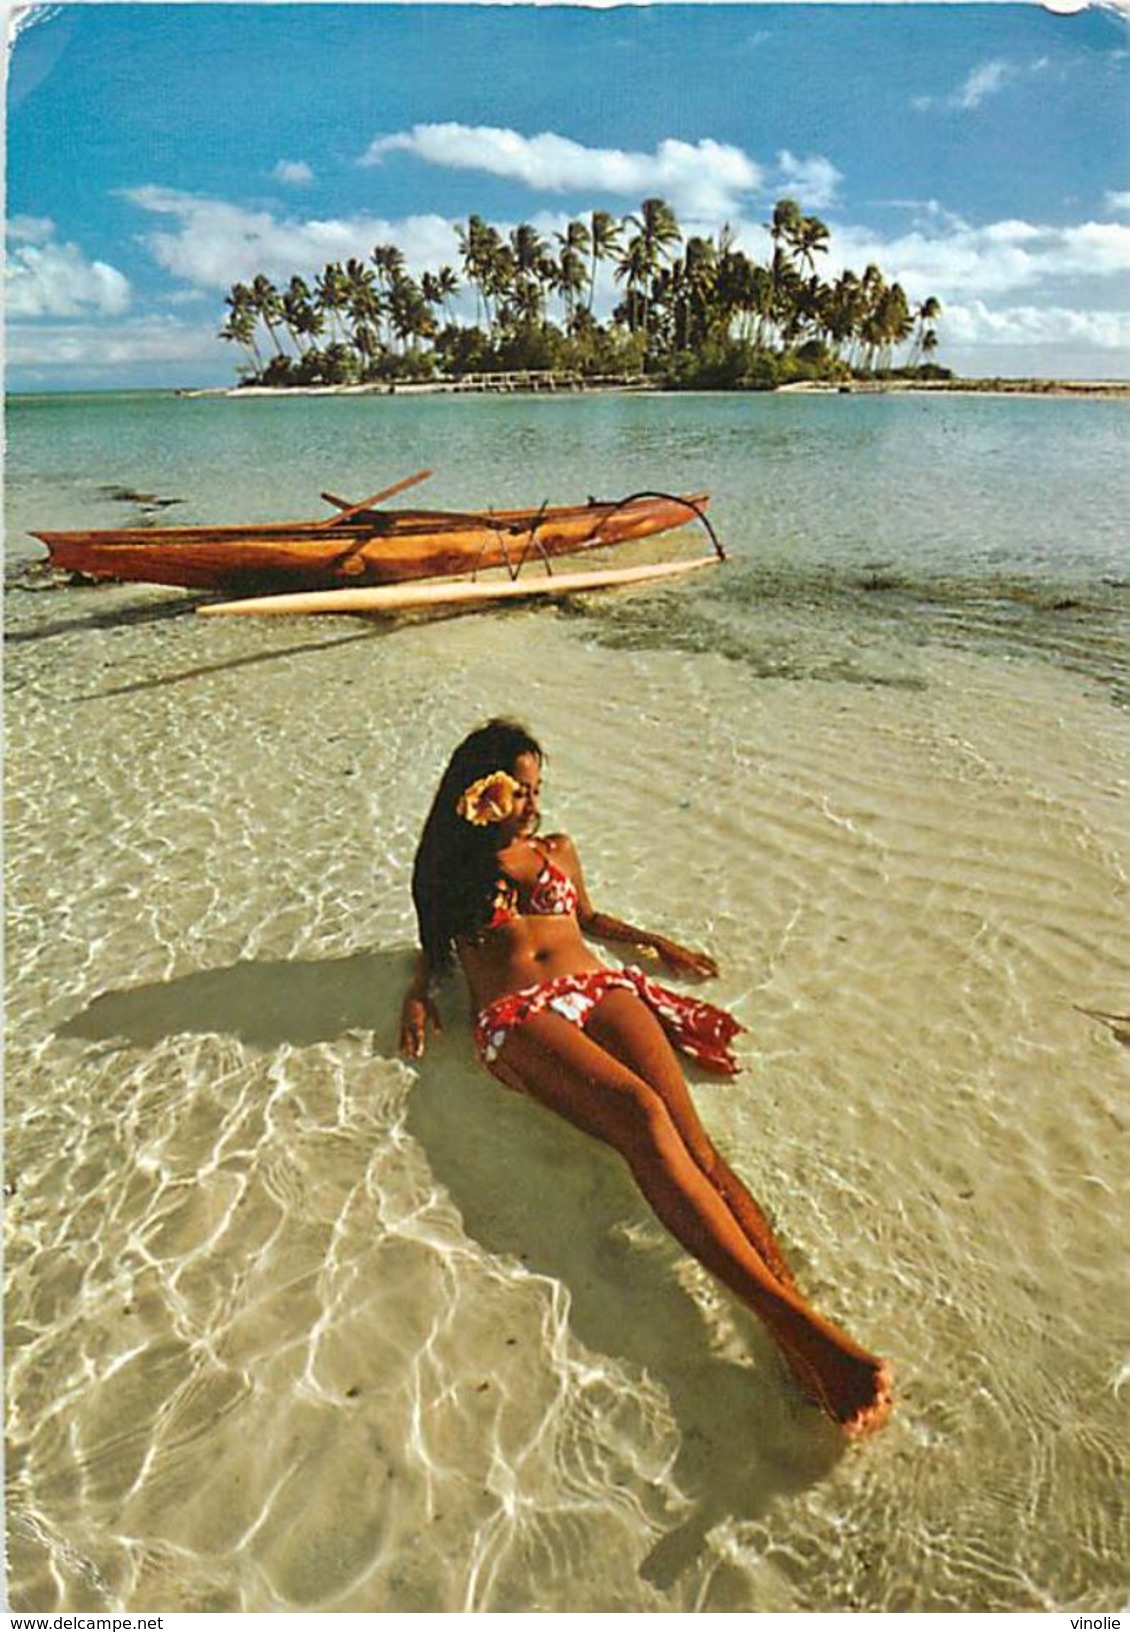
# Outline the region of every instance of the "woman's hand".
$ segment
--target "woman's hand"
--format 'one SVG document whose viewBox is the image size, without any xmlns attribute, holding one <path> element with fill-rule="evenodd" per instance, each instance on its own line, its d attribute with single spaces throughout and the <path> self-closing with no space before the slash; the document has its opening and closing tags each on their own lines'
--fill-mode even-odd
<svg viewBox="0 0 1130 1632">
<path fill-rule="evenodd" d="M 663 937 L 655 936 L 650 942 L 668 973 L 696 978 L 714 977 L 718 975 L 718 964 L 709 954 L 691 950 Z"/>
<path fill-rule="evenodd" d="M 639 950 L 654 952 L 669 973 L 694 978 L 717 977 L 719 966 L 709 954 L 693 951 L 663 936 L 643 930 L 603 912 L 592 909 L 585 896 L 579 920 L 583 933 L 612 942 L 627 943 Z"/>
<path fill-rule="evenodd" d="M 400 1051 L 406 1058 L 420 1058 L 424 1053 L 428 1023 L 438 1032 L 442 1030 L 441 1018 L 435 1002 L 430 996 L 422 997 L 410 994 L 405 999 L 402 1007 L 400 1031 Z"/>
</svg>

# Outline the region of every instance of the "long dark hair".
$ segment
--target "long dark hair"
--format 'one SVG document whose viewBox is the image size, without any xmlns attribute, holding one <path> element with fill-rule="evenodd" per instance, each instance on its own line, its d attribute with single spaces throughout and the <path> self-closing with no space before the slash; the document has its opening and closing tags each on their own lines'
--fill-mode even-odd
<svg viewBox="0 0 1130 1632">
<path fill-rule="evenodd" d="M 496 717 L 470 734 L 457 746 L 439 784 L 418 845 L 412 875 L 412 890 L 422 947 L 429 973 L 438 977 L 452 965 L 455 939 L 475 935 L 489 922 L 498 874 L 498 831 L 494 826 L 476 827 L 456 813 L 457 799 L 470 784 L 498 770 L 512 772 L 518 756 L 530 753 L 540 762 L 545 758 L 542 748 L 524 726 L 512 720 Z"/>
</svg>

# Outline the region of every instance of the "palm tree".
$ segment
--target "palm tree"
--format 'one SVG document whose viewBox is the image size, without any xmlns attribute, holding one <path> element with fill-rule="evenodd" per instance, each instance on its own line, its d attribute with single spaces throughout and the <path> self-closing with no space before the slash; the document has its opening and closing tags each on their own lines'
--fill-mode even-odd
<svg viewBox="0 0 1130 1632">
<path fill-rule="evenodd" d="M 774 293 L 771 274 L 768 268 L 753 262 L 740 250 L 727 250 L 720 259 L 716 282 L 715 299 L 719 309 L 719 320 L 728 331 L 729 323 L 735 315 L 739 320 L 739 333 L 742 339 L 760 349 L 764 345 L 766 326 L 773 314 Z"/>
<path fill-rule="evenodd" d="M 779 251 L 775 251 L 771 275 L 771 314 L 780 342 L 788 347 L 798 339 L 804 328 L 808 298 L 808 286 L 793 263 Z"/>
<path fill-rule="evenodd" d="M 682 257 L 677 257 L 671 264 L 661 266 L 651 281 L 647 296 L 647 333 L 654 353 L 659 356 L 672 353 L 678 349 L 685 318 L 685 277 Z M 640 315 L 642 319 L 643 311 L 641 302 Z"/>
<path fill-rule="evenodd" d="M 640 299 L 640 322 L 650 351 L 649 320 L 650 285 L 664 263 L 670 260 L 673 246 L 681 240 L 681 233 L 673 209 L 663 199 L 653 197 L 643 200 L 640 215 L 627 217 L 624 225 L 634 227 L 636 233 L 630 240 L 616 270 L 617 278 L 627 280 L 629 296 L 634 292 Z"/>
<path fill-rule="evenodd" d="M 388 299 L 390 320 L 394 332 L 404 348 L 413 338 L 434 336 L 437 328 L 435 318 L 422 292 L 420 285 L 407 273 L 401 272 L 392 283 Z"/>
<path fill-rule="evenodd" d="M 340 316 L 347 309 L 349 289 L 341 263 L 327 263 L 315 283 L 314 298 L 317 308 L 321 313 L 329 315 L 331 331 L 335 341 L 341 341 Z"/>
<path fill-rule="evenodd" d="M 218 334 L 221 339 L 235 342 L 242 346 L 257 376 L 263 373 L 263 362 L 256 339 L 256 315 L 250 289 L 244 284 L 237 282 L 225 298 L 225 303 L 229 308 L 229 314 Z"/>
<path fill-rule="evenodd" d="M 767 225 L 775 250 L 781 250 L 785 260 L 791 259 L 791 252 L 801 231 L 804 218 L 795 200 L 786 197 L 779 200 L 775 204 L 771 221 Z"/>
<path fill-rule="evenodd" d="M 854 359 L 858 362 L 861 351 L 863 366 L 869 370 L 874 368 L 879 349 L 883 342 L 883 330 L 880 313 L 887 286 L 880 268 L 874 263 L 869 263 L 865 269 L 859 285 L 859 297 L 855 336 L 857 343 Z"/>
<path fill-rule="evenodd" d="M 684 257 L 685 307 L 683 345 L 699 345 L 704 341 L 712 322 L 712 313 L 719 268 L 717 247 L 712 239 L 695 236 L 687 241 Z"/>
<path fill-rule="evenodd" d="M 844 347 L 856 337 L 863 313 L 863 299 L 860 281 L 855 272 L 844 270 L 834 284 L 824 287 L 822 314 L 824 327 L 838 356 L 843 357 Z"/>
<path fill-rule="evenodd" d="M 535 228 L 527 223 L 521 223 L 511 232 L 509 240 L 513 271 L 513 280 L 510 295 L 515 308 L 524 321 L 537 321 L 544 317 L 545 292 L 556 280 L 556 268 L 549 255 L 545 242 Z"/>
<path fill-rule="evenodd" d="M 872 265 L 866 269 L 862 286 L 865 297 L 864 312 L 859 332 L 865 348 L 865 366 L 870 370 L 891 368 L 893 349 L 907 340 L 914 331 L 914 322 L 904 290 L 898 283 L 887 285 L 878 268 Z"/>
<path fill-rule="evenodd" d="M 515 284 L 515 258 L 511 245 L 505 242 L 494 228 L 488 228 L 482 244 L 482 277 L 483 300 L 489 333 L 494 338 L 503 315 L 506 302 Z"/>
<path fill-rule="evenodd" d="M 476 318 L 479 323 L 485 318 L 489 325 L 491 321 L 489 302 L 486 287 L 490 277 L 490 267 L 497 254 L 499 242 L 497 233 L 476 214 L 471 214 L 465 227 L 456 226 L 456 233 L 462 257 L 465 276 L 476 290 Z"/>
<path fill-rule="evenodd" d="M 740 249 L 734 246 L 733 236 L 728 227 L 723 229 L 716 253 L 713 286 L 709 296 L 709 324 L 721 336 L 729 336 L 736 319 L 739 339 L 745 344 L 763 345 L 765 325 L 773 313 L 773 293 L 771 275 L 767 268 L 754 262 Z"/>
<path fill-rule="evenodd" d="M 376 270 L 377 279 L 382 297 L 382 316 L 388 323 L 386 340 L 391 345 L 392 331 L 389 303 L 392 289 L 397 279 L 405 272 L 405 258 L 401 248 L 392 244 L 374 246 L 370 258 Z"/>
<path fill-rule="evenodd" d="M 262 320 L 275 347 L 277 355 L 281 356 L 285 354 L 275 328 L 282 322 L 282 306 L 279 294 L 271 280 L 265 274 L 257 274 L 253 280 L 250 290 L 250 304 L 257 318 Z"/>
<path fill-rule="evenodd" d="M 800 282 L 794 263 L 794 252 L 803 230 L 804 216 L 795 200 L 785 197 L 776 202 L 768 228 L 773 245 L 771 273 L 774 294 L 773 305 L 773 319 L 783 340 L 795 335 Z"/>
<path fill-rule="evenodd" d="M 641 236 L 627 245 L 615 268 L 614 274 L 616 281 L 625 283 L 626 295 L 625 309 L 629 328 L 633 332 L 644 324 L 646 316 L 646 297 L 644 293 L 649 275 L 649 265 L 645 245 Z M 623 308 L 616 308 L 619 313 Z"/>
<path fill-rule="evenodd" d="M 895 282 L 889 286 L 880 305 L 879 324 L 882 336 L 883 366 L 888 370 L 892 367 L 894 350 L 905 343 L 914 332 L 914 321 L 905 292 L 899 283 Z"/>
<path fill-rule="evenodd" d="M 597 277 L 598 263 L 612 255 L 618 246 L 621 229 L 621 225 L 608 211 L 594 210 L 590 215 L 589 233 L 591 247 L 591 261 L 587 310 L 592 315 Z"/>
<path fill-rule="evenodd" d="M 281 298 L 283 319 L 296 349 L 301 355 L 305 355 L 309 347 L 305 342 L 314 338 L 322 331 L 323 325 L 321 316 L 314 307 L 310 289 L 302 277 L 294 274 Z"/>
<path fill-rule="evenodd" d="M 451 267 L 445 264 L 436 271 L 425 270 L 421 276 L 420 285 L 422 297 L 432 311 L 442 311 L 445 319 L 446 332 L 453 333 L 453 322 L 447 302 L 458 292 L 459 286 L 457 275 Z"/>
<path fill-rule="evenodd" d="M 735 248 L 728 227 L 723 232 L 718 251 L 712 302 L 712 320 L 716 328 L 728 336 L 736 318 L 744 319 L 739 328 L 740 338 L 748 339 L 750 305 L 746 299 L 752 266 L 744 252 Z"/>
<path fill-rule="evenodd" d="M 929 348 L 931 352 L 937 347 L 937 332 L 930 326 L 940 314 L 942 309 L 937 297 L 929 296 L 916 308 L 913 315 L 916 324 L 915 341 L 910 360 L 910 366 L 915 367 L 919 366 L 927 349 L 927 336 L 932 336 L 932 343 Z"/>
<path fill-rule="evenodd" d="M 829 233 L 827 226 L 815 216 L 802 216 L 793 229 L 790 246 L 795 250 L 797 260 L 808 268 L 809 274 L 815 274 L 815 253 L 827 253 Z"/>
<path fill-rule="evenodd" d="M 374 272 L 360 260 L 352 258 L 345 264 L 344 273 L 347 290 L 347 312 L 352 331 L 353 343 L 361 358 L 363 374 L 371 373 L 373 359 L 380 346 L 380 324 L 385 305 Z"/>
<path fill-rule="evenodd" d="M 591 244 L 589 230 L 582 221 L 569 221 L 565 232 L 555 235 L 562 248 L 556 271 L 556 284 L 563 297 L 566 327 L 571 329 L 578 296 L 588 283 L 584 258 Z"/>
<path fill-rule="evenodd" d="M 405 270 L 405 258 L 403 252 L 398 246 L 390 244 L 386 245 L 378 244 L 373 247 L 370 258 L 377 271 L 378 277 L 383 287 L 388 288 L 399 274 Z"/>
<path fill-rule="evenodd" d="M 440 266 L 436 274 L 436 286 L 439 297 L 439 302 L 450 322 L 450 314 L 447 303 L 458 293 L 459 284 L 457 275 L 451 265 L 445 264 Z"/>
</svg>

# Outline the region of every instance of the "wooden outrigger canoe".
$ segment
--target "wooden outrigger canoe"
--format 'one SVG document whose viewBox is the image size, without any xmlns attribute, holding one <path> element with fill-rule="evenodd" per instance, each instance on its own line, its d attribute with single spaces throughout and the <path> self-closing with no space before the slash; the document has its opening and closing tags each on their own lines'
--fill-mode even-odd
<svg viewBox="0 0 1130 1632">
<path fill-rule="evenodd" d="M 504 566 L 513 577 L 527 561 L 566 555 L 663 533 L 699 518 L 705 522 L 706 494 L 636 494 L 619 501 L 591 501 L 581 505 L 513 511 L 463 513 L 442 511 L 376 509 L 378 503 L 431 474 L 423 471 L 354 506 L 325 493 L 340 513 L 321 521 L 34 533 L 47 547 L 52 566 L 94 577 L 247 594 L 389 585 Z"/>
</svg>

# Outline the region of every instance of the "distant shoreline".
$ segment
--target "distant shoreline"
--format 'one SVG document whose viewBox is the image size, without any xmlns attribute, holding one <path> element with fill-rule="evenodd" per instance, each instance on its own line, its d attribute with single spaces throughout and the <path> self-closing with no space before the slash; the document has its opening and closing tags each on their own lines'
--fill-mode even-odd
<svg viewBox="0 0 1130 1632">
<path fill-rule="evenodd" d="M 605 376 L 555 375 L 547 371 L 523 370 L 469 375 L 458 378 L 334 385 L 288 386 L 251 385 L 177 390 L 177 395 L 194 397 L 207 396 L 245 397 L 475 395 L 491 394 L 560 395 L 655 392 L 662 387 L 643 376 Z"/>
<path fill-rule="evenodd" d="M 924 393 L 1015 395 L 1070 397 L 1130 398 L 1130 381 L 1083 381 L 1029 378 L 985 377 L 964 379 L 956 377 L 948 380 L 898 380 L 850 383 L 842 386 L 820 382 L 797 382 L 776 387 L 776 394 L 830 393 L 858 395 Z"/>
<path fill-rule="evenodd" d="M 571 395 L 652 393 L 664 389 L 647 381 L 599 381 L 564 384 L 482 384 L 459 381 L 429 381 L 377 384 L 279 387 L 257 386 L 178 388 L 174 394 L 187 398 L 270 398 L 348 396 L 489 395 Z M 963 394 L 1036 396 L 1065 398 L 1130 399 L 1130 380 L 1087 381 L 1034 378 L 978 377 L 943 380 L 902 380 L 858 381 L 839 383 L 818 381 L 791 382 L 765 392 L 740 394 L 777 395 L 808 395 Z"/>
</svg>

